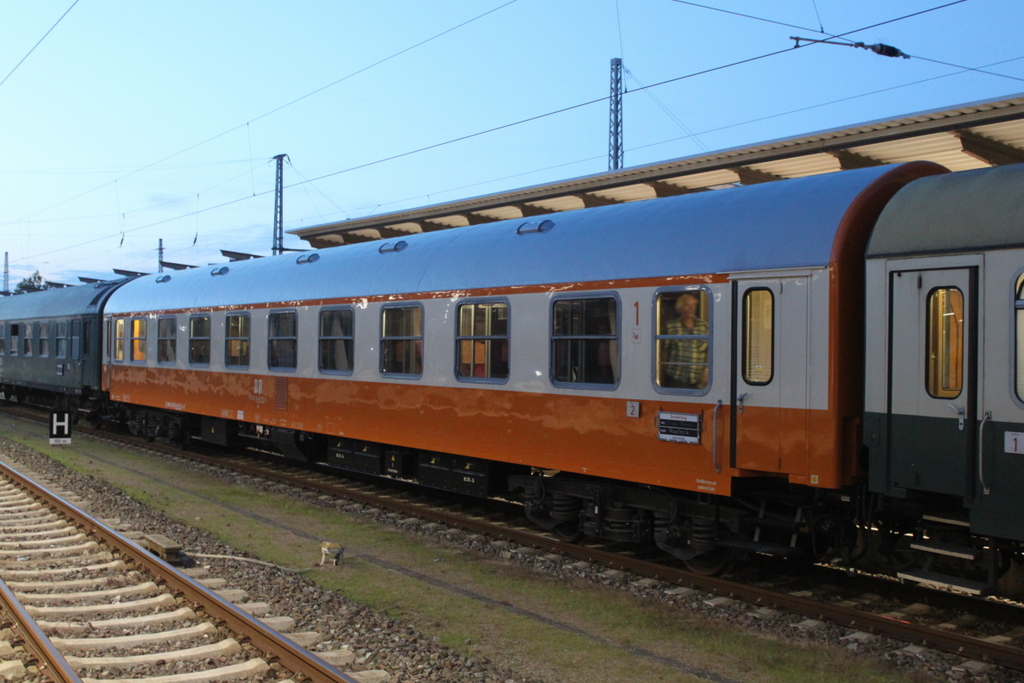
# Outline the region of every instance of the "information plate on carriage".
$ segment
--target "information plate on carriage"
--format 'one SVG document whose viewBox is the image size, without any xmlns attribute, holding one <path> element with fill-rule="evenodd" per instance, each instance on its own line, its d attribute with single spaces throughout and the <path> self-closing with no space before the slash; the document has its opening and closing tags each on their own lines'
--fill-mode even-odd
<svg viewBox="0 0 1024 683">
<path fill-rule="evenodd" d="M 699 444 L 702 421 L 702 415 L 665 412 L 659 412 L 658 423 L 659 439 L 661 440 L 692 444 Z"/>
</svg>

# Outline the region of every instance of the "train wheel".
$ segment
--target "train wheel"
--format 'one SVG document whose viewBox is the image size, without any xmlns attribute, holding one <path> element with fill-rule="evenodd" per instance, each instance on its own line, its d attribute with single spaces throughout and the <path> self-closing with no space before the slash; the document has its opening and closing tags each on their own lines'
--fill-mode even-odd
<svg viewBox="0 0 1024 683">
<path fill-rule="evenodd" d="M 580 540 L 583 536 L 583 532 L 578 521 L 574 520 L 560 524 L 551 530 L 559 540 L 569 543 L 574 543 Z"/>
<path fill-rule="evenodd" d="M 704 553 L 684 562 L 689 571 L 702 576 L 713 576 L 726 572 L 732 565 L 735 560 L 734 552 L 728 548 L 717 548 L 706 553 Z"/>
</svg>

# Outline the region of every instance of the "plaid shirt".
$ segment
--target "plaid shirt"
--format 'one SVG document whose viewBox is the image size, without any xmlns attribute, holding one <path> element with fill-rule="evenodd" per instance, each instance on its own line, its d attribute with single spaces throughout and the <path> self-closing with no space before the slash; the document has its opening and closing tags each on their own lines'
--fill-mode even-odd
<svg viewBox="0 0 1024 683">
<path fill-rule="evenodd" d="M 680 319 L 666 321 L 662 335 L 689 337 L 680 339 L 663 339 L 662 367 L 665 373 L 685 388 L 703 388 L 707 369 L 707 358 L 708 342 L 706 338 L 697 339 L 691 337 L 708 335 L 709 329 L 706 321 L 695 320 L 692 328 L 685 327 Z"/>
</svg>

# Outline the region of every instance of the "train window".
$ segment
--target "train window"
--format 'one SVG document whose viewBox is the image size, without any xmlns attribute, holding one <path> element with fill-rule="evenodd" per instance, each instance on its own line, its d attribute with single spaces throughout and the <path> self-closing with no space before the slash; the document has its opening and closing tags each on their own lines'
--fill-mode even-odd
<svg viewBox="0 0 1024 683">
<path fill-rule="evenodd" d="M 509 373 L 508 304 L 503 302 L 483 302 L 458 305 L 458 330 L 456 339 L 458 350 L 457 376 L 461 379 L 508 379 Z"/>
<path fill-rule="evenodd" d="M 209 315 L 200 315 L 189 318 L 189 363 L 195 365 L 206 365 L 210 363 L 211 345 L 210 333 L 211 328 Z"/>
<path fill-rule="evenodd" d="M 614 385 L 619 380 L 619 349 L 617 299 L 609 297 L 600 298 L 566 299 L 555 301 L 552 311 L 551 353 L 552 377 L 555 383 Z"/>
<path fill-rule="evenodd" d="M 927 313 L 927 344 L 926 387 L 929 394 L 936 398 L 954 398 L 960 395 L 963 385 L 963 364 L 964 344 L 963 311 L 963 294 L 958 288 L 938 288 L 931 291 L 928 296 Z"/>
<path fill-rule="evenodd" d="M 61 321 L 56 324 L 56 350 L 55 348 L 57 358 L 67 358 L 68 342 L 68 321 Z"/>
<path fill-rule="evenodd" d="M 19 352 L 20 344 L 20 332 L 21 326 L 13 322 L 10 327 L 10 355 L 17 356 Z"/>
<path fill-rule="evenodd" d="M 78 359 L 88 354 L 88 338 L 89 322 L 85 323 L 86 334 L 83 335 L 83 328 L 81 320 L 73 320 L 71 324 L 71 359 Z"/>
<path fill-rule="evenodd" d="M 774 298 L 771 289 L 750 289 L 744 294 L 743 307 L 743 368 L 742 372 L 744 381 L 751 385 L 765 385 L 770 383 L 773 377 L 774 317 Z"/>
<path fill-rule="evenodd" d="M 6 334 L 7 328 L 5 322 L 0 321 L 0 355 L 6 355 Z"/>
<path fill-rule="evenodd" d="M 147 328 L 147 320 L 144 318 L 131 319 L 130 326 L 130 361 L 144 362 L 146 358 Z"/>
<path fill-rule="evenodd" d="M 271 313 L 268 319 L 268 364 L 271 369 L 293 369 L 297 367 L 297 315 L 295 311 Z"/>
<path fill-rule="evenodd" d="M 23 335 L 22 337 L 23 343 L 22 347 L 23 351 L 23 355 L 27 357 L 33 355 L 33 345 L 34 325 L 31 323 L 27 323 L 23 325 Z"/>
<path fill-rule="evenodd" d="M 321 371 L 332 372 L 352 372 L 352 368 L 354 336 L 353 327 L 353 310 L 349 308 L 322 310 L 320 314 L 319 353 L 319 367 Z"/>
<path fill-rule="evenodd" d="M 172 317 L 162 317 L 158 319 L 157 339 L 158 363 L 176 363 L 176 358 L 177 324 L 176 318 Z"/>
<path fill-rule="evenodd" d="M 239 314 L 227 314 L 226 319 L 225 364 L 232 367 L 248 367 L 250 363 L 250 316 L 246 313 Z"/>
<path fill-rule="evenodd" d="M 125 356 L 125 319 L 114 319 L 114 335 L 113 333 L 114 347 L 113 360 L 118 361 L 123 361 Z"/>
<path fill-rule="evenodd" d="M 413 306 L 384 308 L 382 312 L 381 356 L 380 370 L 382 374 L 391 374 L 417 376 L 422 375 L 423 337 L 423 312 L 421 306 Z"/>
<path fill-rule="evenodd" d="M 710 303 L 708 292 L 702 288 L 659 293 L 656 302 L 657 329 L 656 340 L 656 350 L 657 382 L 660 387 L 671 390 L 692 391 L 704 391 L 709 383 L 710 353 Z"/>
<path fill-rule="evenodd" d="M 39 357 L 49 357 L 50 328 L 50 323 L 39 323 Z"/>
<path fill-rule="evenodd" d="M 1015 330 L 1016 336 L 1015 353 L 1016 365 L 1015 369 L 1016 377 L 1015 385 L 1017 398 L 1024 402 L 1024 274 L 1018 278 L 1016 285 L 1015 304 Z"/>
</svg>

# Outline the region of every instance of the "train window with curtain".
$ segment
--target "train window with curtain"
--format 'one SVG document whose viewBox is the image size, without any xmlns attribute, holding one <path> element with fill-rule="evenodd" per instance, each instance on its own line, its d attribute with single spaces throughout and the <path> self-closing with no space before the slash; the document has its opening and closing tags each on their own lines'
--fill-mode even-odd
<svg viewBox="0 0 1024 683">
<path fill-rule="evenodd" d="M 656 379 L 658 386 L 671 392 L 705 392 L 710 381 L 711 315 L 709 293 L 704 288 L 660 292 L 656 298 Z"/>
<path fill-rule="evenodd" d="M 350 373 L 353 369 L 354 327 L 354 314 L 351 308 L 329 309 L 320 311 L 319 342 L 319 370 L 326 372 Z"/>
<path fill-rule="evenodd" d="M 144 362 L 146 358 L 147 328 L 147 319 L 143 318 L 136 318 L 131 320 L 130 325 L 130 360 L 137 362 Z"/>
<path fill-rule="evenodd" d="M 420 376 L 422 372 L 423 346 L 423 310 L 419 305 L 414 306 L 390 307 L 382 309 L 381 356 L 380 370 L 382 374 L 389 374 L 411 376 Z"/>
<path fill-rule="evenodd" d="M 50 323 L 39 323 L 39 357 L 49 357 L 50 328 Z"/>
<path fill-rule="evenodd" d="M 555 383 L 605 385 L 616 385 L 619 379 L 619 368 L 618 301 L 612 297 L 594 297 L 556 300 L 553 305 L 552 314 L 551 348 L 552 378 Z"/>
<path fill-rule="evenodd" d="M 457 364 L 457 377 L 462 380 L 506 380 L 509 375 L 509 355 L 508 304 L 504 302 L 461 303 L 458 307 L 458 329 L 456 338 L 458 359 Z"/>
<path fill-rule="evenodd" d="M 250 363 L 250 344 L 251 340 L 250 325 L 250 317 L 248 313 L 228 314 L 226 318 L 225 349 L 225 364 L 230 367 L 248 367 Z"/>
<path fill-rule="evenodd" d="M 195 365 L 209 365 L 211 356 L 211 324 L 209 315 L 199 315 L 189 318 L 189 363 Z"/>
<path fill-rule="evenodd" d="M 926 389 L 931 396 L 937 398 L 954 398 L 960 395 L 963 387 L 964 331 L 963 317 L 964 309 L 962 292 L 957 288 L 938 288 L 929 292 L 927 306 Z"/>
<path fill-rule="evenodd" d="M 1017 399 L 1024 402 L 1024 273 L 1018 277 L 1015 288 L 1015 386 Z"/>
<path fill-rule="evenodd" d="M 56 350 L 55 348 L 57 358 L 66 358 L 67 356 L 69 336 L 68 323 L 67 321 L 61 321 L 56 324 Z"/>
<path fill-rule="evenodd" d="M 23 326 L 23 334 L 22 338 L 23 340 L 22 349 L 23 355 L 27 357 L 33 355 L 34 323 L 25 323 Z"/>
<path fill-rule="evenodd" d="M 15 356 L 19 355 L 20 343 L 20 336 L 21 326 L 17 323 L 12 323 L 10 326 L 10 355 Z"/>
<path fill-rule="evenodd" d="M 177 325 L 175 317 L 162 317 L 158 319 L 157 339 L 158 363 L 174 363 L 176 360 Z"/>
<path fill-rule="evenodd" d="M 268 364 L 271 369 L 284 370 L 295 369 L 297 365 L 297 313 L 293 311 L 271 313 L 268 318 Z"/>
<path fill-rule="evenodd" d="M 114 319 L 114 329 L 113 340 L 114 346 L 112 359 L 116 361 L 123 361 L 125 356 L 125 319 Z"/>
<path fill-rule="evenodd" d="M 773 376 L 774 329 L 774 297 L 771 289 L 750 289 L 744 294 L 743 307 L 743 328 L 742 373 L 744 381 L 751 385 L 765 385 L 771 383 Z"/>
</svg>

